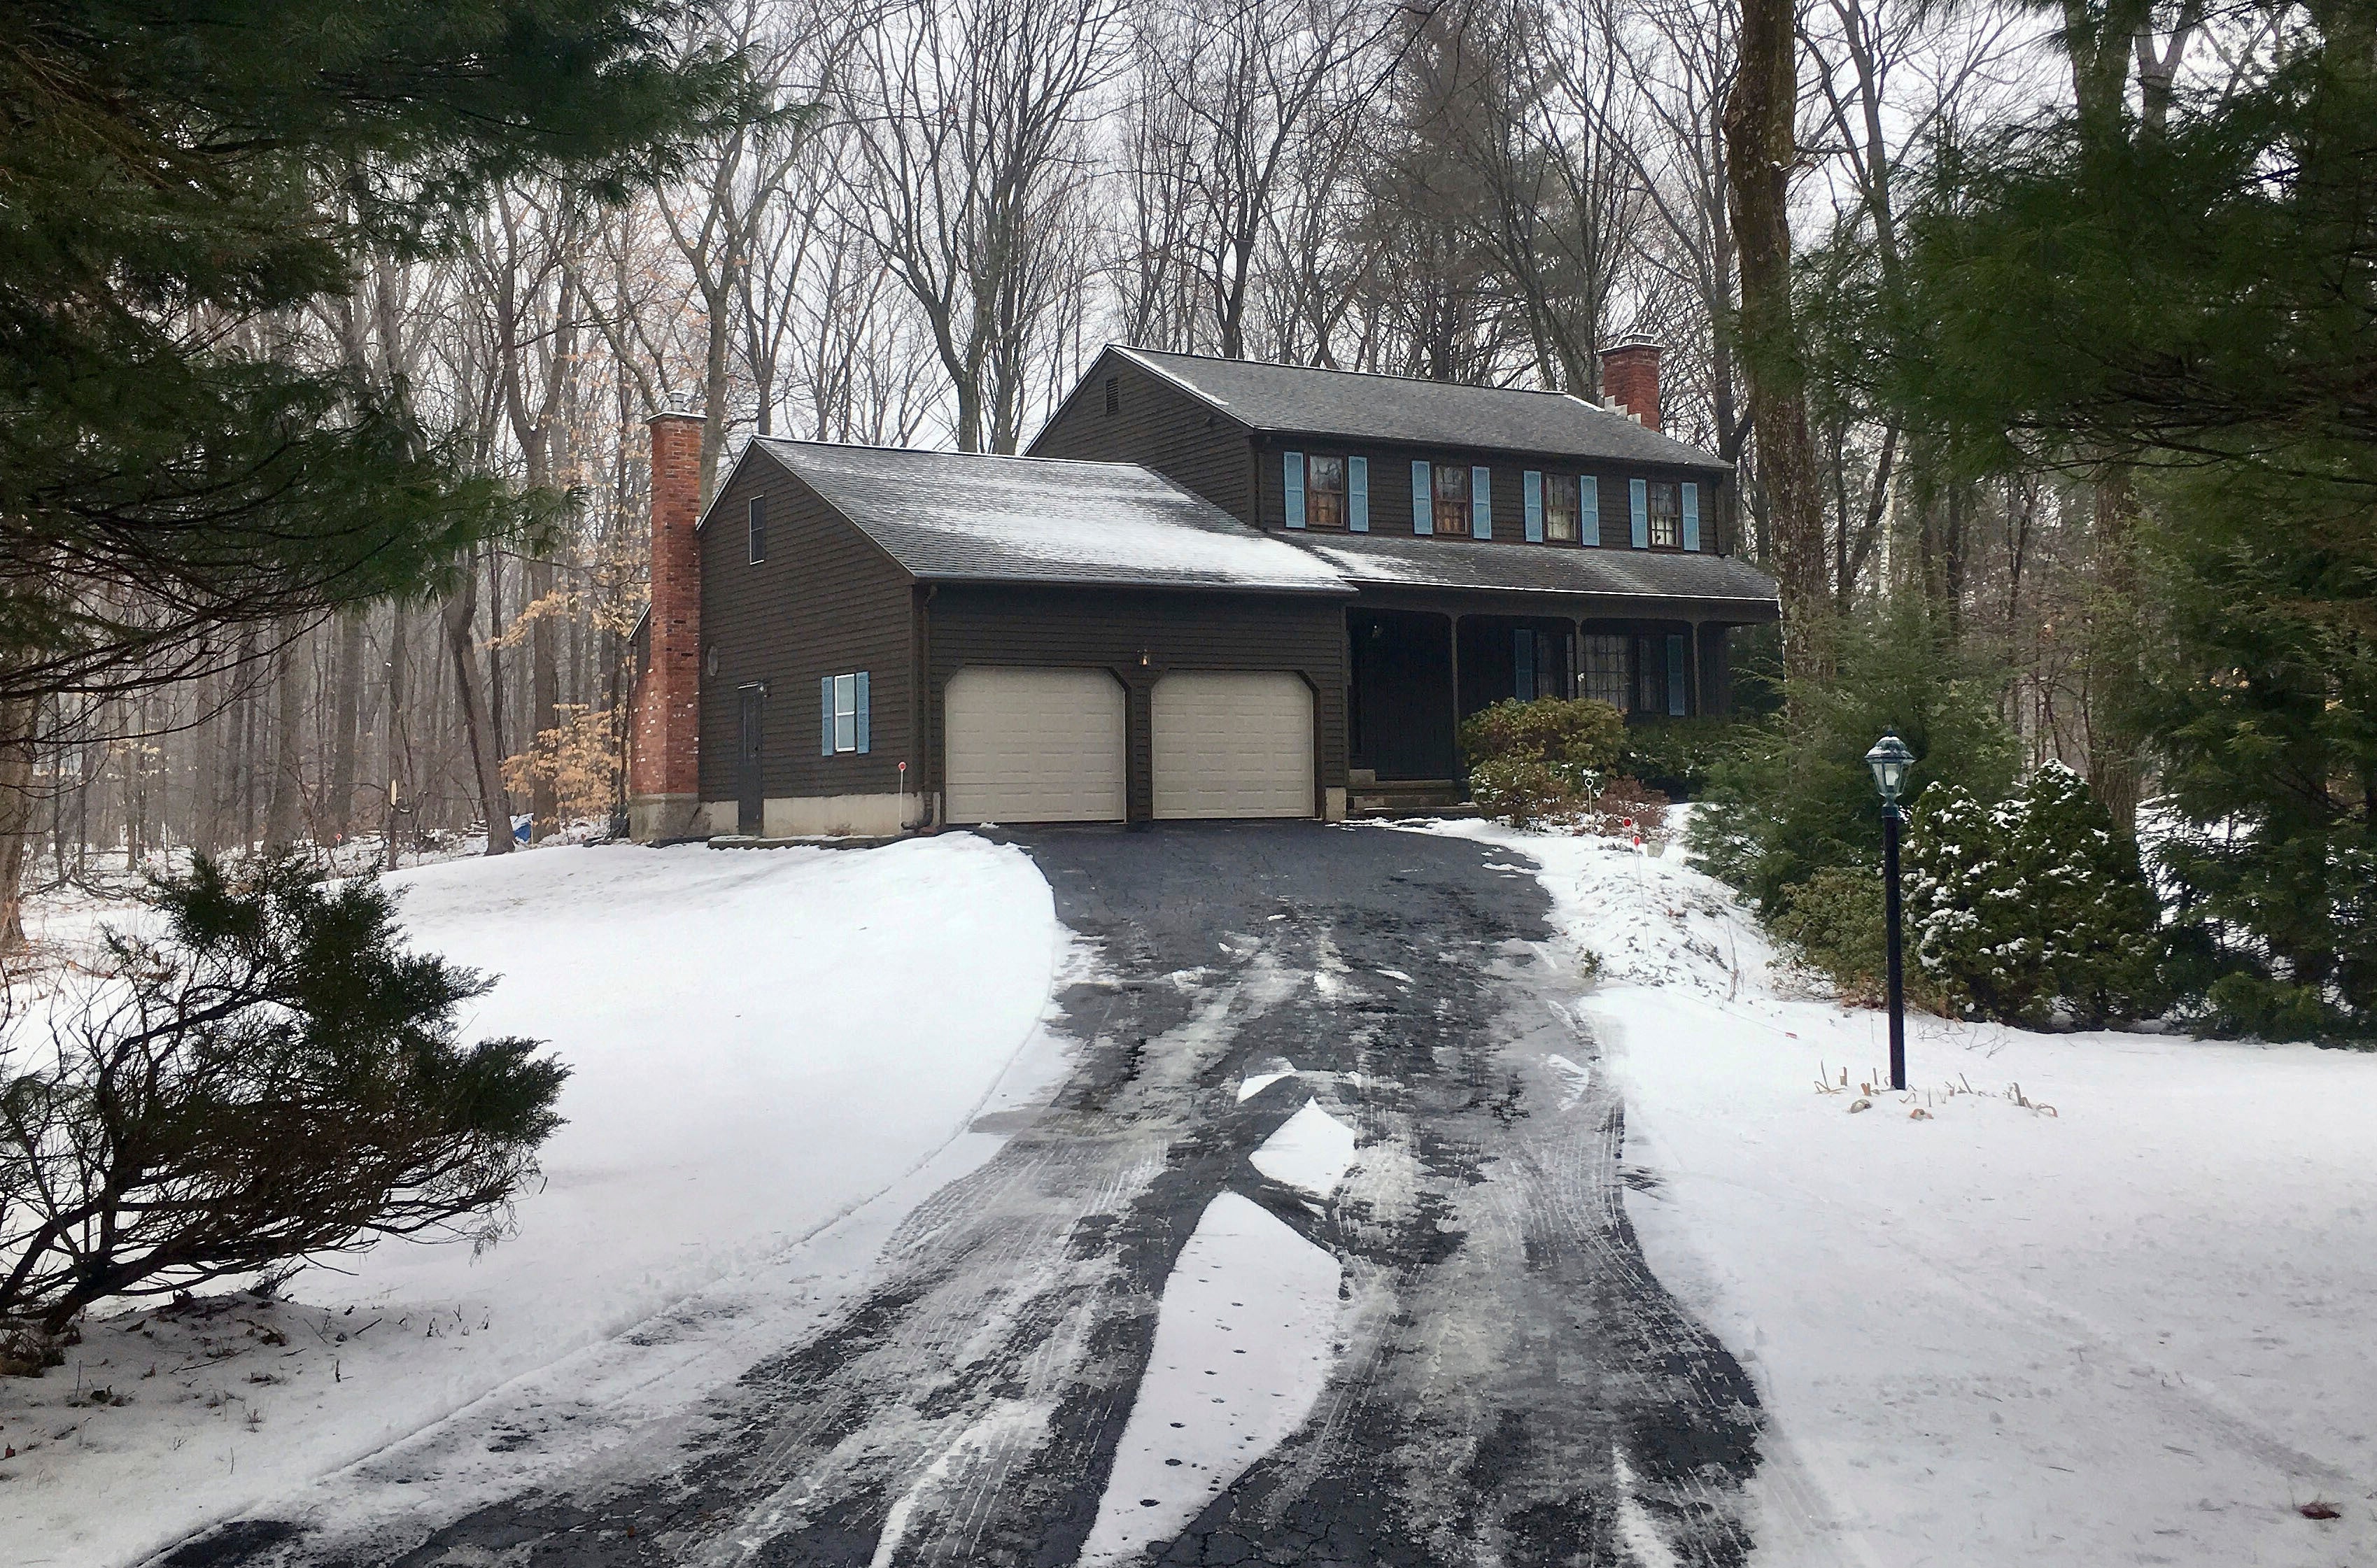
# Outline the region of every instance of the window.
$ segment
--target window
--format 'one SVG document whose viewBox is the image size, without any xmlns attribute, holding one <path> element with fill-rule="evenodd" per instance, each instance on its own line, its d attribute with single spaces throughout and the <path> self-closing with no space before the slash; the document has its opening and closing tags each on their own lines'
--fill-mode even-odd
<svg viewBox="0 0 2377 1568">
<path fill-rule="evenodd" d="M 1103 389 L 1104 400 L 1103 410 L 1105 416 L 1116 416 L 1119 411 L 1119 392 L 1117 377 L 1109 377 L 1105 379 Z"/>
<path fill-rule="evenodd" d="M 1676 483 L 1654 481 L 1648 484 L 1646 499 L 1649 525 L 1649 542 L 1652 547 L 1680 548 L 1682 544 L 1682 517 L 1679 488 Z"/>
<path fill-rule="evenodd" d="M 1471 532 L 1471 509 L 1472 488 L 1471 471 L 1466 465 L 1436 464 L 1433 469 L 1433 532 L 1439 535 L 1468 535 Z"/>
<path fill-rule="evenodd" d="M 1578 476 L 1548 473 L 1543 477 L 1544 494 L 1545 537 L 1551 542 L 1574 543 L 1579 539 L 1580 498 Z"/>
<path fill-rule="evenodd" d="M 1635 711 L 1654 714 L 1664 712 L 1667 705 L 1664 640 L 1645 637 L 1635 640 Z"/>
<path fill-rule="evenodd" d="M 1622 713 L 1630 710 L 1628 664 L 1629 639 L 1622 636 L 1587 635 L 1582 639 L 1583 677 L 1583 696 L 1610 703 Z"/>
<path fill-rule="evenodd" d="M 1347 466 L 1344 457 L 1315 454 L 1307 459 L 1306 521 L 1313 528 L 1344 528 L 1348 524 Z"/>
<path fill-rule="evenodd" d="M 752 497 L 748 507 L 748 559 L 753 565 L 764 562 L 767 557 L 766 517 L 764 497 Z"/>
<path fill-rule="evenodd" d="M 821 715 L 821 753 L 827 756 L 849 753 L 865 754 L 870 750 L 870 701 L 868 672 L 860 671 L 822 676 L 820 682 Z"/>
</svg>

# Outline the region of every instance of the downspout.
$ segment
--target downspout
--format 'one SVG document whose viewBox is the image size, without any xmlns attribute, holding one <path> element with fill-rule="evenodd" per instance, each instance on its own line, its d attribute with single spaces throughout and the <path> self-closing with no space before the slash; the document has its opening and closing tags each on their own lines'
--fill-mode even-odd
<svg viewBox="0 0 2377 1568">
<path fill-rule="evenodd" d="M 914 747 L 926 765 L 919 768 L 919 787 L 927 792 L 920 831 L 938 832 L 942 825 L 944 792 L 940 778 L 942 753 L 931 731 L 932 692 L 930 612 L 938 583 L 925 584 L 916 609 Z"/>
</svg>

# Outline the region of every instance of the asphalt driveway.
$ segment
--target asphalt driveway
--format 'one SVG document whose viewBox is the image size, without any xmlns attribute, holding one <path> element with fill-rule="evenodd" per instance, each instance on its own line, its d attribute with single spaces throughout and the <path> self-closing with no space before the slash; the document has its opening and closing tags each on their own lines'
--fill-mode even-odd
<svg viewBox="0 0 2377 1568">
<path fill-rule="evenodd" d="M 1756 1466 L 1759 1416 L 1750 1380 L 1646 1269 L 1622 1207 L 1624 1110 L 1571 1005 L 1581 981 L 1557 960 L 1535 880 L 1474 842 L 1380 829 L 1282 824 L 1017 832 L 1055 889 L 1059 917 L 1104 949 L 1105 976 L 1061 999 L 1082 1050 L 1071 1079 L 991 1162 L 921 1206 L 892 1240 L 878 1284 L 818 1335 L 761 1363 L 634 1465 L 498 1505 L 400 1538 L 340 1539 L 334 1522 L 247 1521 L 183 1546 L 168 1563 L 1072 1565 L 1090 1536 L 1153 1343 L 1164 1288 L 1201 1214 L 1224 1192 L 1251 1200 L 1342 1265 L 1344 1324 L 1311 1418 L 1229 1480 L 1151 1560 L 1186 1564 L 1737 1564 L 1750 1552 L 1743 1488 Z M 1318 1202 L 1258 1172 L 1248 1157 L 1308 1099 L 1356 1131 L 1364 1179 Z M 1241 1100 L 1240 1081 L 1293 1064 L 1296 1075 Z"/>
</svg>

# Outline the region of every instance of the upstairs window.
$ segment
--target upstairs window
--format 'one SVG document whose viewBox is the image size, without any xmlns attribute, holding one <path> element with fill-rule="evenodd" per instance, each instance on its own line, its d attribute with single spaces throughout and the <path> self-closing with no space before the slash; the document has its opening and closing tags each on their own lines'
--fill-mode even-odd
<svg viewBox="0 0 2377 1568">
<path fill-rule="evenodd" d="M 1313 454 L 1307 459 L 1306 502 L 1306 521 L 1309 527 L 1337 529 L 1348 526 L 1347 461 L 1342 456 Z"/>
<path fill-rule="evenodd" d="M 1580 489 L 1578 476 L 1567 474 L 1547 473 L 1543 476 L 1545 536 L 1547 541 L 1558 543 L 1575 543 L 1580 538 Z"/>
<path fill-rule="evenodd" d="M 748 561 L 753 564 L 764 563 L 767 556 L 766 517 L 764 497 L 753 497 L 748 504 Z"/>
<path fill-rule="evenodd" d="M 1673 482 L 1653 481 L 1648 484 L 1646 498 L 1649 528 L 1649 545 L 1654 548 L 1681 548 L 1683 542 L 1682 512 L 1679 485 Z"/>
<path fill-rule="evenodd" d="M 1472 531 L 1472 483 L 1470 467 L 1464 465 L 1436 464 L 1433 468 L 1433 531 L 1438 535 L 1469 535 Z"/>
</svg>

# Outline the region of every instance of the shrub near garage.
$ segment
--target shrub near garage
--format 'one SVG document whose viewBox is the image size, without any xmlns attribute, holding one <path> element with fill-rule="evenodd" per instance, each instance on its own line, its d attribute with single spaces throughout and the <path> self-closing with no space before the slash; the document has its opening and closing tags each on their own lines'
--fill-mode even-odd
<svg viewBox="0 0 2377 1568">
<path fill-rule="evenodd" d="M 1468 763 L 1471 797 L 1487 813 L 1522 828 L 1572 815 L 1590 802 L 1617 761 L 1624 742 L 1624 724 L 1614 706 L 1595 700 L 1540 698 L 1530 701 L 1506 699 L 1475 713 L 1462 723 L 1457 739 Z"/>
</svg>

